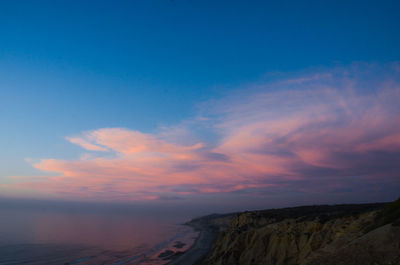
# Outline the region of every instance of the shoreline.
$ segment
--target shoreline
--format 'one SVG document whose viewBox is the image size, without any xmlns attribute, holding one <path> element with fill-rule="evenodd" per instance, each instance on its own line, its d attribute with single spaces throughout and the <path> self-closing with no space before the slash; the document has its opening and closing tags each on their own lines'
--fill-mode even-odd
<svg viewBox="0 0 400 265">
<path fill-rule="evenodd" d="M 194 265 L 199 263 L 205 255 L 211 251 L 220 233 L 228 228 L 232 220 L 236 213 L 230 213 L 228 214 L 213 214 L 193 219 L 182 225 L 186 225 L 199 232 L 199 234 L 193 244 L 184 252 L 172 257 L 166 265 Z"/>
<path fill-rule="evenodd" d="M 211 226 L 207 223 L 192 223 L 190 222 L 183 225 L 191 226 L 195 231 L 199 231 L 199 234 L 196 239 L 194 243 L 183 253 L 171 258 L 171 261 L 165 265 L 193 265 L 199 261 L 203 256 L 209 252 L 216 240 L 218 236 L 219 232 L 216 228 Z"/>
</svg>

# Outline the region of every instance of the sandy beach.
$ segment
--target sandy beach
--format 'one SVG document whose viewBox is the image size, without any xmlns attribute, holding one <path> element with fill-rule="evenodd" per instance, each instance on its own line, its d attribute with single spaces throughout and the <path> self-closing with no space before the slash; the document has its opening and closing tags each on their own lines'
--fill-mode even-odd
<svg viewBox="0 0 400 265">
<path fill-rule="evenodd" d="M 220 231 L 226 229 L 235 213 L 229 214 L 214 214 L 194 219 L 184 225 L 186 225 L 191 227 L 195 230 L 199 232 L 198 237 L 190 248 L 182 254 L 179 254 L 172 258 L 168 265 L 192 265 L 197 263 L 205 254 L 209 252 L 217 238 Z"/>
<path fill-rule="evenodd" d="M 210 250 L 217 237 L 218 233 L 216 230 L 206 226 L 200 227 L 193 227 L 200 232 L 195 242 L 187 251 L 173 259 L 171 262 L 167 263 L 169 265 L 192 265 L 196 263 L 203 256 Z"/>
</svg>

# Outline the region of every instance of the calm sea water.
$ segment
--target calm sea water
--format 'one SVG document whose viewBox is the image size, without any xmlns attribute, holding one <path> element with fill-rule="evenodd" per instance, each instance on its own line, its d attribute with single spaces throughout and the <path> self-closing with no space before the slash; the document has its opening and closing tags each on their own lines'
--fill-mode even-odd
<svg viewBox="0 0 400 265">
<path fill-rule="evenodd" d="M 82 265 L 97 264 L 123 265 L 142 264 L 150 265 L 167 263 L 169 261 L 159 255 L 167 250 L 171 250 L 175 252 L 184 251 L 193 243 L 197 235 L 191 228 L 179 225 L 191 218 L 183 213 L 169 212 L 160 208 L 154 207 L 150 210 L 145 207 L 88 205 L 47 203 L 0 203 L 0 265 L 8 265 L 33 264 L 38 265 L 77 264 Z"/>
</svg>

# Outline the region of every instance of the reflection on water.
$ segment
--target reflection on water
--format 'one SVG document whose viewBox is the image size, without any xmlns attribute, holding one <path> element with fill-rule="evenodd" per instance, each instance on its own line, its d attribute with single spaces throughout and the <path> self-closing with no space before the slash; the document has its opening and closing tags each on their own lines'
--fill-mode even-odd
<svg viewBox="0 0 400 265">
<path fill-rule="evenodd" d="M 123 206 L 106 206 L 93 205 L 77 206 L 65 205 L 5 204 L 0 202 L 0 265 L 27 264 L 80 264 L 84 265 L 95 264 L 166 264 L 163 254 L 166 249 L 176 252 L 183 251 L 193 243 L 196 234 L 189 228 L 178 224 L 187 220 L 188 216 L 180 216 L 176 214 L 169 214 L 160 210 L 151 211 Z"/>
</svg>

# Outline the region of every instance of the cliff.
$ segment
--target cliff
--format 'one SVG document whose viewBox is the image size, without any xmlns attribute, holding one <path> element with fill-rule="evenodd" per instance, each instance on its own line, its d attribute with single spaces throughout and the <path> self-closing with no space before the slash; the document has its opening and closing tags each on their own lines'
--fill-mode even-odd
<svg viewBox="0 0 400 265">
<path fill-rule="evenodd" d="M 353 265 L 383 264 L 400 265 L 400 200 L 387 205 L 383 204 L 339 205 L 329 206 L 311 206 L 248 212 L 224 216 L 225 225 L 219 227 L 217 222 L 223 222 L 216 215 L 214 222 L 212 216 L 205 220 L 214 229 L 219 229 L 219 235 L 214 245 L 197 265 L 255 265 L 259 264 L 288 265 L 303 265 L 340 264 Z M 230 224 L 226 225 L 228 219 Z"/>
</svg>

